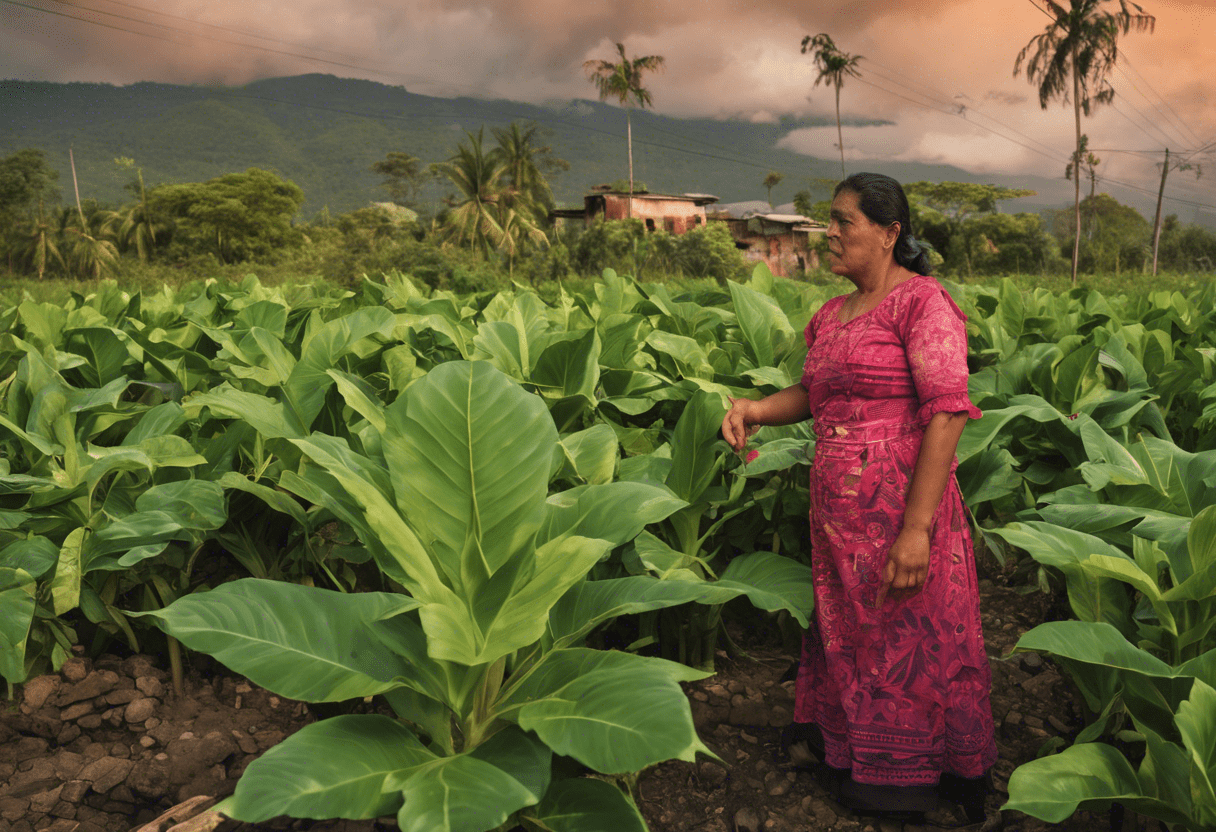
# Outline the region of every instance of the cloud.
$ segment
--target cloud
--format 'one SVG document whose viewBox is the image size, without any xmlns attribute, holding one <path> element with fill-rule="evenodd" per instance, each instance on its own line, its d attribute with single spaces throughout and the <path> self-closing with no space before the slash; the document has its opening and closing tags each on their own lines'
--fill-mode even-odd
<svg viewBox="0 0 1216 832">
<path fill-rule="evenodd" d="M 1012 73 L 1014 58 L 1047 20 L 1031 3 L 982 0 L 775 1 L 744 5 L 735 0 L 699 0 L 695 3 L 575 3 L 551 0 L 246 0 L 160 0 L 160 16 L 129 6 L 105 8 L 149 21 L 145 24 L 88 11 L 98 0 L 82 0 L 62 13 L 93 21 L 79 21 L 0 3 L 0 77 L 63 81 L 243 83 L 263 77 L 318 72 L 376 80 L 428 94 L 494 96 L 543 104 L 596 96 L 580 68 L 586 59 L 615 57 L 614 43 L 623 41 L 630 55 L 657 54 L 666 57 L 666 71 L 646 76 L 656 111 L 675 116 L 736 117 L 769 124 L 785 116 L 835 121 L 835 89 L 815 84 L 816 71 L 798 46 L 804 35 L 828 31 L 841 49 L 864 56 L 861 78 L 847 80 L 839 101 L 845 120 L 881 120 L 894 126 L 847 129 L 845 152 L 890 159 L 945 162 L 976 171 L 1042 172 L 1058 178 L 1073 141 L 1072 113 L 1061 102 L 1041 110 L 1034 87 Z M 1216 137 L 1216 81 L 1209 69 L 1216 60 L 1216 8 L 1206 0 L 1153 0 L 1157 32 L 1123 38 L 1120 51 L 1127 69 L 1112 76 L 1120 98 L 1083 125 L 1093 146 L 1120 149 L 1184 148 Z M 834 128 L 793 132 L 783 146 L 829 159 L 836 157 Z M 1151 186 L 1155 171 L 1142 156 L 1106 153 L 1110 168 Z M 1158 112 L 1163 97 L 1171 110 Z"/>
</svg>

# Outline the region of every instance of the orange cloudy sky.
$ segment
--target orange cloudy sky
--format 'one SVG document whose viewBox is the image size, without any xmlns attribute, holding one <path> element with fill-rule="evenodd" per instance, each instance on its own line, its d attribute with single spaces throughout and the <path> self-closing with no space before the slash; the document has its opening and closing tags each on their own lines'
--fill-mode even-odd
<svg viewBox="0 0 1216 832">
<path fill-rule="evenodd" d="M 763 3 L 722 0 L 599 2 L 592 0 L 208 0 L 0 0 L 0 78 L 58 81 L 241 83 L 259 78 L 313 72 L 368 78 L 427 94 L 495 96 L 538 103 L 593 96 L 580 68 L 585 59 L 614 57 L 613 42 L 622 41 L 630 54 L 661 54 L 667 71 L 648 78 L 656 112 L 677 116 L 737 117 L 768 121 L 784 116 L 833 115 L 833 92 L 814 83 L 812 62 L 798 50 L 803 35 L 828 31 L 842 50 L 863 55 L 862 78 L 847 81 L 842 94 L 843 116 L 890 121 L 886 126 L 845 128 L 846 155 L 858 159 L 892 159 L 952 164 L 976 173 L 1062 175 L 1072 143 L 1072 110 L 1057 103 L 1042 111 L 1033 87 L 1012 75 L 1015 56 L 1050 21 L 1032 0 L 769 0 Z M 1131 197 L 1116 181 L 1155 192 L 1158 174 L 1149 154 L 1129 151 L 1196 150 L 1216 139 L 1216 0 L 1143 0 L 1143 8 L 1157 17 L 1155 34 L 1131 34 L 1120 42 L 1124 67 L 1112 74 L 1117 100 L 1083 123 L 1117 199 Z M 1216 158 L 1204 178 L 1172 173 L 1169 192 L 1189 203 L 1216 206 Z M 781 140 L 786 147 L 827 159 L 835 156 L 835 127 L 794 131 Z M 1196 205 L 1179 202 L 1170 209 L 1189 219 Z"/>
</svg>

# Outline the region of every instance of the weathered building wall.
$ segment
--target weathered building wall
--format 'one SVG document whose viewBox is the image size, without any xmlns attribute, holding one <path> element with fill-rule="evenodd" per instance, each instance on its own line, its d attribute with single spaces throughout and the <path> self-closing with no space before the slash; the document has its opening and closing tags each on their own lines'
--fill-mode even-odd
<svg viewBox="0 0 1216 832">
<path fill-rule="evenodd" d="M 692 199 L 666 197 L 658 195 L 644 195 L 634 194 L 632 216 L 643 221 L 648 230 L 665 230 L 674 234 L 681 234 L 706 223 L 705 208 Z M 601 216 L 609 220 L 627 219 L 629 215 L 629 197 L 625 194 L 603 194 L 588 197 L 586 214 L 588 223 Z"/>
<path fill-rule="evenodd" d="M 818 255 L 812 248 L 812 237 L 816 239 L 827 229 L 808 225 L 804 218 L 794 222 L 757 216 L 744 219 L 729 218 L 725 220 L 733 238 L 747 260 L 754 262 L 764 262 L 775 276 L 793 277 L 800 273 L 820 267 Z"/>
</svg>

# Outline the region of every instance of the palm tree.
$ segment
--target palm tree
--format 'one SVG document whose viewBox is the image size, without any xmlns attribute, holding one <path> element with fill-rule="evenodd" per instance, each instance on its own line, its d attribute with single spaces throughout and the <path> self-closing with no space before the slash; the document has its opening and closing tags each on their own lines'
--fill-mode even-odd
<svg viewBox="0 0 1216 832">
<path fill-rule="evenodd" d="M 1052 22 L 1020 51 L 1015 61 L 1015 78 L 1025 66 L 1027 81 L 1038 86 L 1040 105 L 1045 110 L 1053 99 L 1070 101 L 1070 90 L 1074 113 L 1076 141 L 1072 167 L 1079 172 L 1082 160 L 1081 112 L 1088 116 L 1095 107 L 1113 100 L 1114 90 L 1106 78 L 1118 61 L 1118 37 L 1132 31 L 1153 31 L 1156 19 L 1131 0 L 1118 0 L 1118 11 L 1108 10 L 1108 0 L 1045 0 Z M 1071 281 L 1076 284 L 1081 233 L 1080 198 L 1080 175 L 1073 177 L 1075 186 L 1075 229 Z"/>
<path fill-rule="evenodd" d="M 450 208 L 444 220 L 445 233 L 448 239 L 458 244 L 470 244 L 488 257 L 493 249 L 507 255 L 509 272 L 522 243 L 530 242 L 543 245 L 548 241 L 537 223 L 530 201 L 505 182 L 509 171 L 509 161 L 498 148 L 487 152 L 484 147 L 483 130 L 476 134 L 466 132 L 469 142 L 458 145 L 457 153 L 446 162 L 435 165 L 435 170 L 447 176 L 461 193 L 449 199 Z"/>
<path fill-rule="evenodd" d="M 20 232 L 24 240 L 23 259 L 37 271 L 39 280 L 43 279 L 49 263 L 57 260 L 62 268 L 64 261 L 57 240 L 57 222 L 46 216 L 42 203 L 40 201 L 38 212 Z"/>
<path fill-rule="evenodd" d="M 632 104 L 644 108 L 652 104 L 651 94 L 642 85 L 642 74 L 647 71 L 657 71 L 663 68 L 665 58 L 656 55 L 640 57 L 631 60 L 626 55 L 623 44 L 616 43 L 621 60 L 619 64 L 601 60 L 587 60 L 583 66 L 587 77 L 598 89 L 600 100 L 615 98 L 625 109 L 627 117 L 627 141 L 629 172 L 629 201 L 628 216 L 631 217 L 633 189 L 634 185 L 630 110 Z"/>
<path fill-rule="evenodd" d="M 148 262 L 157 244 L 157 234 L 164 236 L 168 229 L 155 218 L 148 201 L 146 188 L 141 168 L 136 167 L 137 180 L 128 184 L 127 189 L 138 196 L 138 202 L 121 217 L 117 233 L 118 240 L 125 250 L 133 246 L 141 262 Z M 128 158 L 119 158 L 114 161 L 121 168 L 135 167 L 134 161 Z"/>
<path fill-rule="evenodd" d="M 112 239 L 120 217 L 116 212 L 105 209 L 98 209 L 95 204 L 90 204 L 90 210 L 87 216 L 79 202 L 75 211 L 70 208 L 61 209 L 58 220 L 58 237 L 61 243 L 62 260 L 66 269 L 85 279 L 91 278 L 95 280 L 110 272 L 118 261 L 119 253 Z"/>
<path fill-rule="evenodd" d="M 495 152 L 506 165 L 505 176 L 509 185 L 506 193 L 512 205 L 532 214 L 537 223 L 546 221 L 549 213 L 555 206 L 554 194 L 545 176 L 545 170 L 552 172 L 569 169 L 569 163 L 553 155 L 551 147 L 538 144 L 539 125 L 532 123 L 523 125 L 514 121 L 508 129 L 492 128 L 497 144 Z"/>
<path fill-rule="evenodd" d="M 830 36 L 824 32 L 813 36 L 805 36 L 802 41 L 801 50 L 803 54 L 812 52 L 815 65 L 819 73 L 813 86 L 817 87 L 822 82 L 835 88 L 836 117 L 838 129 L 838 140 L 841 157 L 842 179 L 846 177 L 840 114 L 840 93 L 845 77 L 860 77 L 857 65 L 863 56 L 850 54 L 838 50 Z"/>
</svg>

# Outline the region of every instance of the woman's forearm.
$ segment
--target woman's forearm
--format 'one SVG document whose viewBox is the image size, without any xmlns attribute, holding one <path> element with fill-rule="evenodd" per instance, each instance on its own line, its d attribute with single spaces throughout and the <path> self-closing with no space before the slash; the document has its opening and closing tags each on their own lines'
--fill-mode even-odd
<svg viewBox="0 0 1216 832">
<path fill-rule="evenodd" d="M 903 521 L 904 529 L 929 532 L 932 521 L 947 485 L 958 442 L 968 419 L 967 413 L 935 413 L 926 428 L 908 490 Z"/>
<path fill-rule="evenodd" d="M 744 399 L 733 399 L 731 408 L 723 420 L 722 432 L 725 440 L 736 450 L 741 450 L 746 444 L 748 436 L 761 426 L 789 425 L 807 419 L 810 415 L 809 401 L 806 390 L 799 384 L 795 384 L 760 400 Z"/>
<path fill-rule="evenodd" d="M 810 414 L 809 402 L 806 390 L 801 384 L 795 384 L 755 402 L 756 424 L 776 426 L 792 424 L 809 418 Z"/>
</svg>

